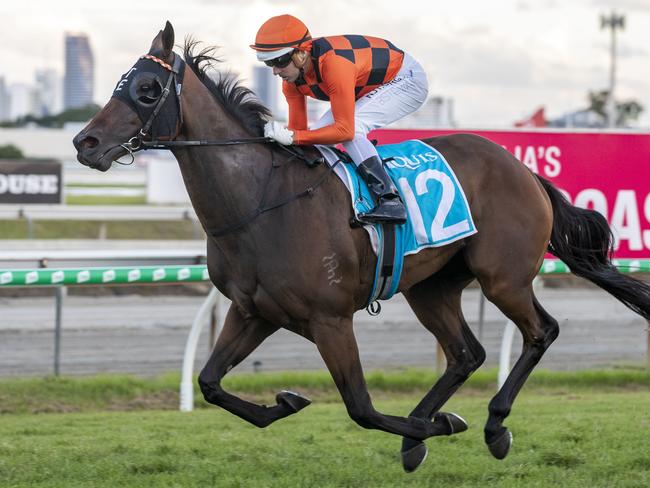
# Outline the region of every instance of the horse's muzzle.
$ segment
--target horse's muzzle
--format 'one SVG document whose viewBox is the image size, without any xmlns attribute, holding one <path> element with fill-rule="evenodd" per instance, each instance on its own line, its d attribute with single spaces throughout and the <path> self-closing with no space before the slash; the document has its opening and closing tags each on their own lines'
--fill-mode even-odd
<svg viewBox="0 0 650 488">
<path fill-rule="evenodd" d="M 99 139 L 86 133 L 85 131 L 82 131 L 73 138 L 73 144 L 77 150 L 77 160 L 82 164 L 91 168 L 104 172 L 108 170 L 111 166 L 113 159 L 118 158 L 127 152 L 119 146 L 114 146 L 107 149 L 101 145 Z"/>
</svg>

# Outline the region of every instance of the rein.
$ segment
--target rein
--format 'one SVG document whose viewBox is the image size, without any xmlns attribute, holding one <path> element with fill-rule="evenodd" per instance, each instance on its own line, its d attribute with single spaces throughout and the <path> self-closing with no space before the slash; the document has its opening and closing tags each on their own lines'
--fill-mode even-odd
<svg viewBox="0 0 650 488">
<path fill-rule="evenodd" d="M 256 143 L 270 143 L 275 142 L 273 139 L 265 137 L 251 137 L 253 138 L 232 139 L 210 140 L 199 140 L 179 141 L 173 140 L 167 141 L 161 140 L 141 141 L 141 147 L 144 149 L 164 149 L 172 147 L 208 146 L 223 146 L 238 145 Z"/>
<path fill-rule="evenodd" d="M 144 140 L 140 130 L 138 134 L 119 146 L 123 148 L 130 154 L 131 161 L 127 162 L 115 161 L 116 163 L 124 165 L 131 165 L 135 158 L 134 154 L 140 150 L 155 149 L 168 149 L 176 147 L 192 147 L 215 146 L 230 146 L 234 145 L 275 143 L 276 141 L 270 138 L 262 137 L 257 137 L 237 139 L 203 140 L 191 140 L 187 141 L 167 140 Z M 315 166 L 318 162 L 315 163 L 307 158 L 302 158 L 307 162 L 309 166 Z"/>
<path fill-rule="evenodd" d="M 307 167 L 315 167 L 324 161 L 324 157 L 309 158 L 300 147 L 282 145 L 270 137 L 256 137 L 235 139 L 197 140 L 180 141 L 176 140 L 144 140 L 167 99 L 173 81 L 174 85 L 182 63 L 181 58 L 175 54 L 174 64 L 171 66 L 155 56 L 149 55 L 143 57 L 155 62 L 170 72 L 160 97 L 152 113 L 136 135 L 120 146 L 128 152 L 132 160 L 128 163 L 116 161 L 118 164 L 129 165 L 135 161 L 134 153 L 141 150 L 154 149 L 170 149 L 176 147 L 228 146 L 248 144 L 274 144 L 291 155 L 289 161 L 293 159 L 299 159 L 307 163 Z M 341 160 L 339 159 L 333 164 L 312 184 L 304 190 L 272 204 L 266 205 L 267 191 L 274 169 L 278 167 L 274 162 L 273 157 L 274 153 L 271 149 L 271 167 L 266 180 L 261 200 L 257 208 L 250 214 L 237 223 L 215 230 L 207 230 L 211 236 L 216 238 L 224 236 L 243 227 L 254 220 L 260 215 L 283 206 L 303 197 L 312 194 L 327 178 Z M 181 94 L 180 85 L 178 84 L 177 93 L 179 121 L 176 133 L 173 137 L 177 137 L 182 125 Z"/>
<path fill-rule="evenodd" d="M 254 220 L 262 214 L 283 206 L 305 196 L 312 195 L 316 188 L 320 186 L 341 161 L 339 158 L 334 164 L 330 165 L 326 171 L 310 186 L 304 190 L 284 199 L 269 205 L 265 205 L 266 196 L 273 169 L 278 168 L 273 163 L 265 184 L 262 197 L 258 206 L 253 212 L 236 224 L 232 224 L 223 228 L 215 230 L 207 230 L 212 237 L 218 238 L 231 233 L 243 227 Z"/>
</svg>

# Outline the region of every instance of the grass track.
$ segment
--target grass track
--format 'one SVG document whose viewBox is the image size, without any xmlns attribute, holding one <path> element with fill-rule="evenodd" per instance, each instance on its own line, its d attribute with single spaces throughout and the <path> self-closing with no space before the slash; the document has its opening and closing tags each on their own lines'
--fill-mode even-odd
<svg viewBox="0 0 650 488">
<path fill-rule="evenodd" d="M 492 388 L 478 384 L 452 398 L 444 410 L 459 412 L 470 423 L 470 430 L 457 436 L 429 439 L 430 457 L 416 473 L 408 475 L 401 470 L 398 438 L 385 433 L 361 429 L 349 419 L 340 401 L 316 403 L 298 414 L 264 429 L 257 429 L 222 410 L 210 407 L 187 414 L 169 411 L 91 412 L 56 414 L 7 414 L 0 416 L 0 487 L 132 486 L 137 487 L 196 486 L 252 487 L 279 486 L 337 486 L 390 487 L 401 486 L 464 487 L 637 487 L 650 486 L 650 395 L 643 373 L 625 388 L 602 387 L 581 375 L 567 375 L 572 381 L 561 383 L 553 373 L 536 386 L 526 386 L 506 424 L 515 434 L 511 454 L 503 462 L 492 459 L 482 441 L 482 429 Z M 390 374 L 376 396 L 376 408 L 388 414 L 406 415 L 420 397 L 406 392 L 392 392 Z M 272 396 L 258 389 L 248 375 L 233 376 L 230 386 L 271 402 Z M 66 397 L 76 381 L 63 379 L 50 394 Z M 305 374 L 299 384 L 310 378 L 312 391 L 319 391 L 320 374 Z M 134 385 L 115 380 L 111 390 L 130 390 Z M 271 384 L 281 380 L 283 375 L 270 375 L 266 378 Z M 23 384 L 23 394 L 29 391 L 25 384 L 36 385 L 35 379 Z M 171 378 L 159 380 L 165 385 Z"/>
<path fill-rule="evenodd" d="M 175 372 L 153 378 L 149 378 L 121 375 L 102 375 L 87 377 L 72 377 L 16 378 L 0 380 L 0 414 L 53 413 L 112 410 L 177 409 L 179 404 L 178 391 L 181 376 Z M 225 388 L 260 403 L 273 402 L 275 393 L 285 388 L 303 392 L 316 401 L 340 403 L 340 399 L 328 371 L 290 371 L 267 373 L 234 373 L 226 377 L 223 382 Z M 524 387 L 540 393 L 549 389 L 552 393 L 585 391 L 650 390 L 650 372 L 641 368 L 601 371 L 561 372 L 534 371 Z M 437 379 L 437 374 L 430 369 L 406 368 L 405 369 L 367 372 L 365 376 L 371 394 L 379 398 L 393 398 L 397 395 L 417 397 L 427 391 Z M 497 370 L 480 370 L 473 374 L 461 390 L 467 394 L 491 393 L 495 391 Z M 199 408 L 210 408 L 203 400 L 200 391 L 195 386 L 195 405 Z"/>
<path fill-rule="evenodd" d="M 100 234 L 100 226 L 105 225 L 107 239 L 194 239 L 199 237 L 193 223 L 189 221 L 140 221 L 136 223 L 119 221 L 102 222 L 98 221 L 34 221 L 33 226 L 33 239 L 96 239 Z M 0 239 L 22 239 L 26 239 L 28 235 L 28 226 L 25 220 L 0 220 Z"/>
<path fill-rule="evenodd" d="M 137 196 L 123 196 L 101 195 L 66 195 L 65 199 L 65 203 L 69 205 L 143 205 L 147 204 L 145 195 Z M 127 185 L 119 185 L 125 187 Z"/>
</svg>

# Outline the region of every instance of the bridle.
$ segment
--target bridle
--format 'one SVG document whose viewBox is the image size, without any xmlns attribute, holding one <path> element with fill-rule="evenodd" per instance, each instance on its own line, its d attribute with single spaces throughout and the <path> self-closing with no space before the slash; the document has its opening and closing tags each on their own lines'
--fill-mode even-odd
<svg viewBox="0 0 650 488">
<path fill-rule="evenodd" d="M 178 80 L 182 76 L 181 71 L 184 67 L 184 61 L 174 52 L 174 63 L 171 65 L 151 54 L 142 55 L 140 59 L 147 59 L 156 63 L 169 72 L 165 85 L 152 111 L 137 134 L 124 143 L 119 145 L 128 151 L 132 158 L 135 152 L 148 149 L 169 149 L 175 147 L 226 146 L 249 144 L 273 144 L 287 152 L 295 158 L 305 161 L 308 166 L 316 166 L 322 162 L 322 158 L 308 158 L 301 149 L 295 146 L 285 146 L 278 143 L 274 139 L 266 137 L 254 137 L 234 139 L 199 140 L 185 140 L 179 141 L 175 139 L 179 134 L 183 124 L 182 107 L 182 84 Z M 154 122 L 164 106 L 171 92 L 172 83 L 175 87 L 178 115 L 175 133 L 167 135 L 165 139 L 147 139 Z M 136 100 L 131 100 L 131 106 L 135 107 Z"/>
<path fill-rule="evenodd" d="M 175 147 L 220 146 L 225 146 L 258 143 L 274 143 L 274 140 L 266 137 L 256 137 L 236 139 L 208 140 L 191 140 L 181 141 L 173 140 L 178 136 L 183 124 L 181 102 L 182 83 L 178 82 L 184 63 L 181 57 L 174 53 L 174 63 L 171 65 L 151 54 L 142 55 L 140 59 L 147 59 L 156 63 L 169 72 L 165 85 L 153 109 L 137 134 L 124 143 L 119 145 L 131 155 L 131 161 L 123 164 L 131 164 L 134 160 L 134 153 L 148 149 L 168 149 Z M 175 87 L 178 112 L 178 119 L 175 134 L 169 135 L 167 139 L 147 139 L 154 122 L 165 104 L 171 92 L 172 86 Z"/>
</svg>

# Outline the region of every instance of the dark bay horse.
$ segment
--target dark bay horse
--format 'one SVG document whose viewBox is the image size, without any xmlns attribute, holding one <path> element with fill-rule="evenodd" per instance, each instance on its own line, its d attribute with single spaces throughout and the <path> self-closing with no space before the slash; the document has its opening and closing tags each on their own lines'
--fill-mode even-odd
<svg viewBox="0 0 650 488">
<path fill-rule="evenodd" d="M 309 400 L 294 392 L 280 391 L 273 406 L 264 406 L 245 401 L 223 390 L 220 384 L 224 375 L 250 354 L 262 341 L 281 327 L 297 333 L 316 345 L 333 378 L 352 419 L 365 428 L 373 428 L 403 436 L 402 457 L 405 470 L 415 470 L 426 455 L 425 438 L 461 432 L 468 427 L 458 415 L 438 411 L 447 400 L 482 363 L 486 354 L 466 323 L 460 306 L 462 290 L 476 278 L 487 298 L 516 324 L 523 336 L 523 350 L 504 385 L 489 404 L 484 437 L 491 453 L 500 460 L 508 454 L 512 436 L 503 424 L 520 389 L 544 353 L 559 333 L 558 323 L 539 305 L 531 285 L 548 250 L 568 264 L 574 274 L 590 279 L 644 317 L 650 319 L 650 286 L 619 273 L 611 263 L 612 235 L 605 219 L 598 213 L 573 207 L 550 183 L 532 173 L 502 147 L 483 138 L 468 134 L 437 137 L 425 141 L 442 153 L 453 168 L 467 196 L 478 233 L 444 247 L 430 248 L 406 257 L 399 287 L 420 321 L 439 340 L 447 360 L 447 369 L 407 417 L 386 415 L 374 409 L 364 378 L 352 325 L 353 313 L 363 307 L 371 291 L 376 260 L 365 230 L 349 227 L 352 211 L 344 185 L 322 165 L 312 169 L 279 146 L 266 142 L 212 147 L 178 145 L 171 148 L 179 164 L 191 201 L 208 236 L 208 267 L 212 283 L 233 302 L 212 355 L 198 378 L 205 399 L 262 428 L 309 405 Z M 149 52 L 120 81 L 116 95 L 74 139 L 80 163 L 102 171 L 109 170 L 112 161 L 139 147 L 151 135 L 176 141 L 229 140 L 260 136 L 267 112 L 246 89 L 229 78 L 211 79 L 205 69 L 216 61 L 207 49 L 195 54 L 196 42 L 185 41 L 184 62 L 173 52 L 174 34 L 170 23 L 155 38 Z M 307 154 L 315 155 L 314 148 L 304 148 Z"/>
</svg>

